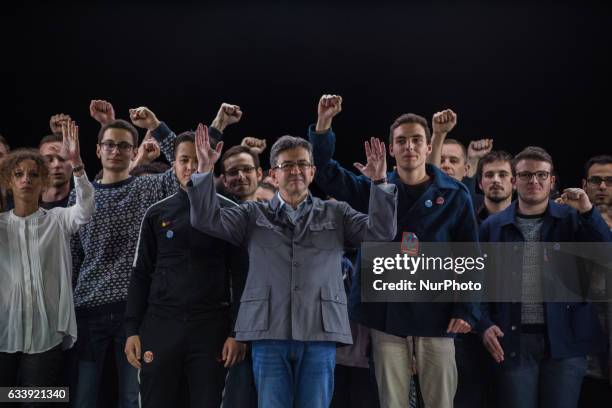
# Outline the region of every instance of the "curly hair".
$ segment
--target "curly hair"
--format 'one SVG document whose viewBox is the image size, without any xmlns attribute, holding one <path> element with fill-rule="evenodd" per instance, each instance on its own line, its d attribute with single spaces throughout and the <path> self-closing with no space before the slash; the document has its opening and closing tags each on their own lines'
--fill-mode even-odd
<svg viewBox="0 0 612 408">
<path fill-rule="evenodd" d="M 42 180 L 43 186 L 47 186 L 49 183 L 49 172 L 45 158 L 41 155 L 37 149 L 25 148 L 21 148 L 12 151 L 4 158 L 0 164 L 0 182 L 2 186 L 6 188 L 7 192 L 10 192 L 9 184 L 12 178 L 15 167 L 21 162 L 25 160 L 31 160 L 35 162 L 38 168 Z"/>
</svg>

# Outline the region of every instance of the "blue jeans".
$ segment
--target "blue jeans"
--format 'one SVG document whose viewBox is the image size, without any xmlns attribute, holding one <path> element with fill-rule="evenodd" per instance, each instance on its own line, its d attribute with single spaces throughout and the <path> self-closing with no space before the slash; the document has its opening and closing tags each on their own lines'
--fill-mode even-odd
<svg viewBox="0 0 612 408">
<path fill-rule="evenodd" d="M 138 371 L 128 363 L 124 351 L 126 338 L 123 313 L 110 313 L 103 315 L 81 317 L 77 319 L 78 329 L 77 353 L 78 363 L 78 383 L 76 391 L 76 399 L 73 405 L 78 408 L 92 408 L 96 407 L 107 348 L 112 344 L 114 348 L 115 358 L 118 374 L 118 407 L 123 408 L 138 407 L 139 394 Z"/>
<path fill-rule="evenodd" d="M 328 408 L 331 402 L 333 393 L 336 346 L 335 342 L 312 341 L 275 340 L 252 341 L 253 370 L 258 396 L 258 406 L 269 408 Z"/>
<path fill-rule="evenodd" d="M 502 363 L 497 376 L 497 394 L 499 407 L 542 408 L 576 408 L 584 375 L 586 374 L 587 362 L 586 357 L 575 357 L 556 360 L 551 358 L 549 354 L 546 336 L 542 334 L 521 334 L 520 341 L 520 362 L 515 365 Z"/>
</svg>

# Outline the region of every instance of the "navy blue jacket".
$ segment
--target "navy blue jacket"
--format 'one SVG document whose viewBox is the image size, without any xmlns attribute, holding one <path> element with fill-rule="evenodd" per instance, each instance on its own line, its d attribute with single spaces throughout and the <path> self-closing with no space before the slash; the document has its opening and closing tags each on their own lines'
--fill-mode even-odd
<svg viewBox="0 0 612 408">
<path fill-rule="evenodd" d="M 556 359 L 574 357 L 604 351 L 606 347 L 606 341 L 591 303 L 583 302 L 545 302 L 544 307 L 547 335 L 549 342 L 551 357 Z M 541 229 L 541 242 L 610 242 L 610 233 L 608 227 L 598 212 L 594 209 L 584 214 L 579 214 L 574 208 L 549 201 Z M 483 304 L 482 316 L 478 329 L 481 333 L 493 324 L 498 325 L 504 334 L 500 341 L 506 357 L 504 364 L 519 364 L 519 339 L 521 331 L 521 305 L 518 301 L 511 303 L 491 303 Z M 487 218 L 480 228 L 480 242 L 524 242 L 524 238 L 516 222 L 518 205 L 516 200 L 505 210 Z M 560 271 L 568 268 L 567 259 L 564 254 L 548 250 L 543 257 L 543 275 L 552 275 L 552 271 Z M 522 271 L 522 255 L 503 258 L 507 270 Z M 507 266 L 508 262 L 515 264 Z"/>
<path fill-rule="evenodd" d="M 427 189 L 412 207 L 408 208 L 406 186 L 395 171 L 388 174 L 388 182 L 396 185 L 398 189 L 397 231 L 394 241 L 401 242 L 402 232 L 414 232 L 421 242 L 478 242 L 477 225 L 469 192 L 464 185 L 448 176 L 435 167 L 427 164 L 426 171 L 431 178 L 431 183 Z M 361 290 L 360 265 L 356 267 L 356 278 L 351 288 L 349 299 L 349 314 L 351 319 L 365 326 L 398 336 L 453 337 L 446 333 L 450 318 L 461 318 L 474 326 L 479 317 L 479 307 L 473 303 L 399 303 L 391 302 L 387 303 L 361 302 Z M 338 200 L 347 202 L 356 210 L 367 214 L 370 184 L 370 180 L 364 176 L 358 176 L 342 167 L 332 158 L 335 144 L 335 135 L 331 129 L 325 134 L 316 134 L 312 125 L 308 131 L 313 148 L 314 161 L 316 166 L 315 181 L 324 192 Z"/>
</svg>

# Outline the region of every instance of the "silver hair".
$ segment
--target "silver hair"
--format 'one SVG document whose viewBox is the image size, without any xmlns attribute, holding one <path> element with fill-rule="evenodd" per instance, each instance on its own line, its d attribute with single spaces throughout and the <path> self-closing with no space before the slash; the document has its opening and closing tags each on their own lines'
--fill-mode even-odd
<svg viewBox="0 0 612 408">
<path fill-rule="evenodd" d="M 279 138 L 273 145 L 270 152 L 270 162 L 271 168 L 276 167 L 279 154 L 283 151 L 296 148 L 303 148 L 307 150 L 309 154 L 310 162 L 314 163 L 312 146 L 310 142 L 302 138 L 286 135 Z"/>
</svg>

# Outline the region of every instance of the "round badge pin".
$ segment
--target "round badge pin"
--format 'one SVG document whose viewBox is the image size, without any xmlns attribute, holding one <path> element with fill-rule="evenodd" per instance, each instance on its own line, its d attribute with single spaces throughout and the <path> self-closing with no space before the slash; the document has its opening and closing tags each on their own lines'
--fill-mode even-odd
<svg viewBox="0 0 612 408">
<path fill-rule="evenodd" d="M 166 237 L 169 239 L 172 239 L 174 235 L 174 232 L 172 230 L 168 230 L 166 233 Z"/>
<path fill-rule="evenodd" d="M 444 204 L 444 198 L 440 196 L 440 197 L 437 198 L 435 202 L 437 205 L 441 205 Z"/>
<path fill-rule="evenodd" d="M 431 200 L 427 199 L 429 200 L 426 200 L 424 204 L 426 206 L 424 207 L 431 208 L 433 204 Z"/>
<path fill-rule="evenodd" d="M 154 357 L 153 352 L 149 351 L 146 351 L 143 356 L 145 364 L 146 363 L 150 363 L 152 362 Z"/>
</svg>

